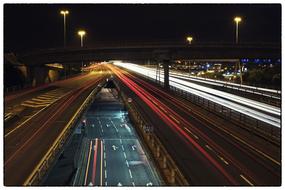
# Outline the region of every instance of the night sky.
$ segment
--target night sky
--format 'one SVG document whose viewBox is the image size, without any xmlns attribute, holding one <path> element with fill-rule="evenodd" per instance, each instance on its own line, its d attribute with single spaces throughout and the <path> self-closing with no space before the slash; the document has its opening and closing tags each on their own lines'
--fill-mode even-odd
<svg viewBox="0 0 285 190">
<path fill-rule="evenodd" d="M 59 13 L 61 9 L 68 9 L 70 13 L 67 18 L 67 46 L 72 47 L 80 46 L 79 36 L 77 34 L 78 29 L 84 28 L 87 32 L 85 43 L 89 47 L 104 43 L 134 42 L 169 41 L 183 41 L 188 34 L 194 37 L 193 43 L 205 43 L 212 42 L 227 43 L 234 42 L 235 36 L 235 24 L 233 20 L 233 16 L 240 16 L 244 19 L 240 25 L 240 41 L 245 43 L 270 42 L 276 43 L 281 41 L 281 5 L 277 4 L 266 4 L 260 5 L 254 4 L 240 5 L 230 4 L 226 5 L 216 4 L 211 5 L 207 4 L 200 5 L 196 4 L 123 4 L 119 5 L 109 4 L 87 4 L 83 5 L 77 4 L 68 4 L 64 5 L 58 4 L 4 4 L 4 52 L 16 52 L 27 51 L 37 49 L 59 47 L 63 47 L 63 16 Z"/>
</svg>

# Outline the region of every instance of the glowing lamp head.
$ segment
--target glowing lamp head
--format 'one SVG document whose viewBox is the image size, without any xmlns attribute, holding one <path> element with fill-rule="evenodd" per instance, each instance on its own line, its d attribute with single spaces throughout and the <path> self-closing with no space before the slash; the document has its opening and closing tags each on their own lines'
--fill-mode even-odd
<svg viewBox="0 0 285 190">
<path fill-rule="evenodd" d="M 65 15 L 69 14 L 69 11 L 67 10 L 62 10 L 61 9 L 60 14 Z"/>
<path fill-rule="evenodd" d="M 190 44 L 193 39 L 191 36 L 190 36 L 189 35 L 186 39 Z"/>
<path fill-rule="evenodd" d="M 78 31 L 78 35 L 83 36 L 87 33 L 83 30 L 79 30 L 81 31 Z"/>
<path fill-rule="evenodd" d="M 241 17 L 235 17 L 234 20 L 237 24 L 238 23 L 242 21 Z"/>
</svg>

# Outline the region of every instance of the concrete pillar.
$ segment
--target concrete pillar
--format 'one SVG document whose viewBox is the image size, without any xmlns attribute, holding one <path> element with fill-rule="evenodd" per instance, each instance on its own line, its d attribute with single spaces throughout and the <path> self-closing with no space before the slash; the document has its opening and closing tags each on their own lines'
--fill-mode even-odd
<svg viewBox="0 0 285 190">
<path fill-rule="evenodd" d="M 169 89 L 169 62 L 170 64 L 169 60 L 165 60 L 163 61 L 164 73 L 164 88 Z"/>
<path fill-rule="evenodd" d="M 32 86 L 37 86 L 35 85 L 43 84 L 49 82 L 48 73 L 49 69 L 45 67 L 39 67 L 31 66 L 33 67 L 29 67 L 29 73 L 28 71 L 29 76 L 27 77 L 29 77 L 32 84 Z"/>
</svg>

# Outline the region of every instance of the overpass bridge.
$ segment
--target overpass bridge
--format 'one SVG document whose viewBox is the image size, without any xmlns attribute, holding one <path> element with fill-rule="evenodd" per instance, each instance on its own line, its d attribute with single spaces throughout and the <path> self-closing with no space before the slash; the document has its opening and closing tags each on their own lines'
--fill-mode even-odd
<svg viewBox="0 0 285 190">
<path fill-rule="evenodd" d="M 170 60 L 193 59 L 230 59 L 253 58 L 281 58 L 281 45 L 269 45 L 263 44 L 259 45 L 255 44 L 254 45 L 244 44 L 202 44 L 193 45 L 177 44 L 164 44 L 160 45 L 156 44 L 154 45 L 146 45 L 106 46 L 78 48 L 57 48 L 40 50 L 18 54 L 19 61 L 24 63 L 27 65 L 37 65 L 56 62 L 61 63 L 65 63 L 77 61 L 97 61 L 120 60 Z"/>
<path fill-rule="evenodd" d="M 143 43 L 141 44 L 122 44 L 98 45 L 95 47 L 73 48 L 57 48 L 37 50 L 29 52 L 17 54 L 18 61 L 25 64 L 28 67 L 32 69 L 32 73 L 40 73 L 36 71 L 43 68 L 45 64 L 54 63 L 61 63 L 65 65 L 77 63 L 82 65 L 82 62 L 93 61 L 123 60 L 144 62 L 145 61 L 158 62 L 163 63 L 164 67 L 165 78 L 164 83 L 167 89 L 169 86 L 169 70 L 168 66 L 172 61 L 177 60 L 231 60 L 229 61 L 235 60 L 239 63 L 240 59 L 245 58 L 253 59 L 254 58 L 264 58 L 279 59 L 281 56 L 281 44 L 201 44 L 169 43 L 157 43 L 149 44 Z M 38 78 L 42 78 L 40 75 Z"/>
</svg>

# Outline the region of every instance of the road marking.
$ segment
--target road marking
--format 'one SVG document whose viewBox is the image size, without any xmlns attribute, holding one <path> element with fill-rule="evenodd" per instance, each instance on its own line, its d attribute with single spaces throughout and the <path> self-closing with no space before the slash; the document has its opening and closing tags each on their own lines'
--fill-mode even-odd
<svg viewBox="0 0 285 190">
<path fill-rule="evenodd" d="M 133 178 L 132 175 L 132 173 L 130 169 L 128 169 L 130 177 Z"/>
<path fill-rule="evenodd" d="M 107 181 L 105 181 L 105 186 L 107 186 Z"/>
<path fill-rule="evenodd" d="M 249 185 L 254 186 L 248 179 L 241 174 L 240 173 L 240 177 L 249 184 Z"/>
<path fill-rule="evenodd" d="M 123 151 L 124 151 L 124 147 L 125 146 L 121 145 Z"/>
<path fill-rule="evenodd" d="M 112 147 L 114 151 L 118 149 L 120 147 L 118 147 L 114 145 L 112 145 Z"/>
<path fill-rule="evenodd" d="M 84 185 L 88 184 L 87 183 L 87 177 L 89 166 L 91 154 L 92 145 L 92 141 L 90 141 L 89 150 L 88 154 L 88 158 L 85 172 L 85 176 Z"/>
<path fill-rule="evenodd" d="M 174 120 L 175 120 L 176 123 L 180 124 L 180 122 L 173 116 L 169 114 L 170 117 Z"/>
<path fill-rule="evenodd" d="M 165 112 L 166 113 L 168 112 L 162 107 L 160 105 L 159 108 Z"/>
<path fill-rule="evenodd" d="M 126 154 L 127 153 L 123 152 L 125 158 L 126 160 Z"/>
<path fill-rule="evenodd" d="M 132 150 L 136 150 L 136 145 L 132 145 Z"/>
<path fill-rule="evenodd" d="M 213 150 L 210 146 L 206 144 L 205 147 L 210 150 L 213 151 Z"/>
<path fill-rule="evenodd" d="M 32 98 L 32 101 L 37 103 L 41 102 L 39 103 L 45 102 L 50 103 L 56 100 L 56 99 L 57 98 L 48 100 L 46 99 L 42 99 L 38 97 L 36 98 Z"/>
<path fill-rule="evenodd" d="M 97 160 L 98 144 L 98 140 L 97 137 L 95 141 L 94 152 L 93 165 L 92 169 L 93 167 L 92 174 L 92 183 L 95 185 L 96 174 Z"/>
<path fill-rule="evenodd" d="M 152 186 L 153 185 L 152 182 L 150 182 L 145 185 L 147 186 Z"/>
<path fill-rule="evenodd" d="M 104 132 L 102 128 L 101 130 L 102 134 Z"/>
<path fill-rule="evenodd" d="M 194 135 L 194 138 L 199 139 L 199 137 L 192 133 L 188 128 L 184 127 L 185 130 L 189 132 L 193 137 Z"/>
<path fill-rule="evenodd" d="M 132 182 L 132 185 L 135 186 L 135 184 L 136 183 Z"/>
<path fill-rule="evenodd" d="M 221 160 L 227 165 L 229 165 L 229 164 L 223 157 L 219 156 L 218 156 L 220 159 Z"/>
<path fill-rule="evenodd" d="M 104 166 L 106 169 L 106 160 L 104 160 Z"/>
<path fill-rule="evenodd" d="M 106 159 L 106 152 L 104 152 L 104 159 Z"/>
<path fill-rule="evenodd" d="M 122 144 L 122 139 L 120 139 L 120 143 Z"/>
<path fill-rule="evenodd" d="M 126 159 L 126 164 L 128 168 L 129 166 L 129 164 L 127 160 Z"/>
<path fill-rule="evenodd" d="M 103 167 L 103 144 L 101 140 L 101 168 L 100 172 L 101 170 L 100 175 L 101 173 L 100 178 L 100 185 L 103 186 L 103 171 L 102 173 Z M 106 164 L 106 162 L 104 159 L 105 163 Z M 104 166 L 106 167 L 106 165 Z"/>
<path fill-rule="evenodd" d="M 46 107 L 51 104 L 44 104 L 38 105 L 34 105 L 23 103 L 20 105 L 27 107 L 37 108 L 42 107 Z"/>
<path fill-rule="evenodd" d="M 107 179 L 107 170 L 105 168 L 104 172 L 105 176 L 105 179 Z"/>
</svg>

